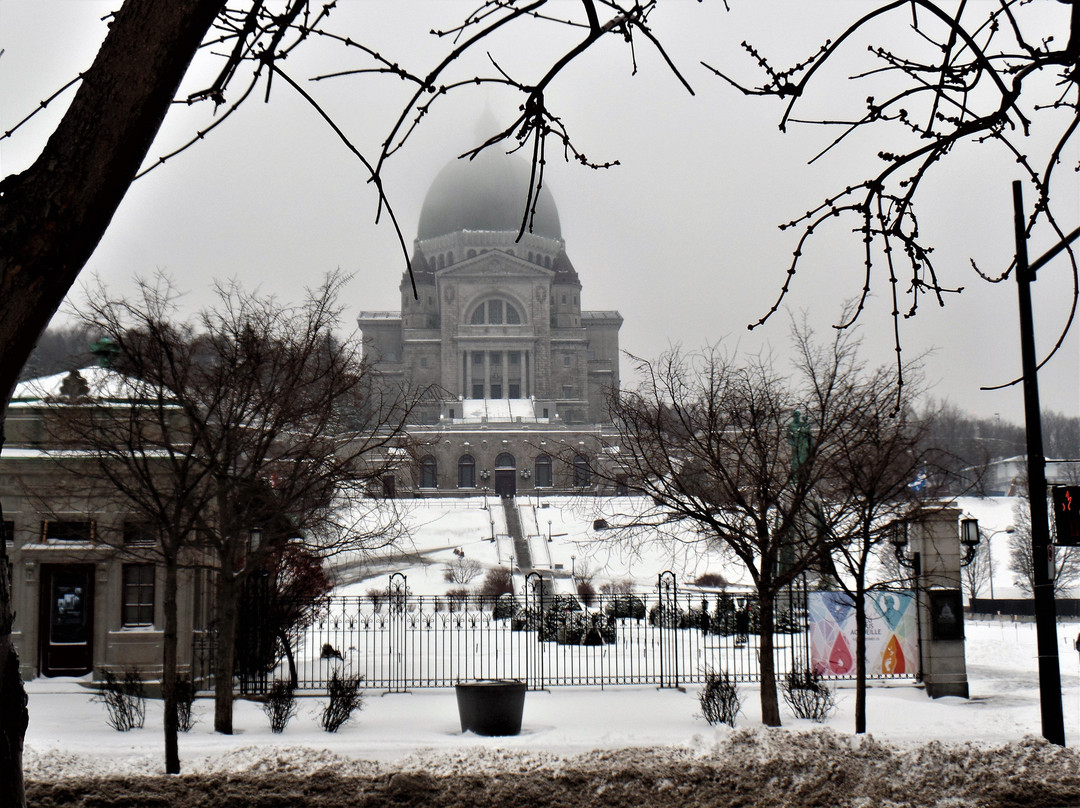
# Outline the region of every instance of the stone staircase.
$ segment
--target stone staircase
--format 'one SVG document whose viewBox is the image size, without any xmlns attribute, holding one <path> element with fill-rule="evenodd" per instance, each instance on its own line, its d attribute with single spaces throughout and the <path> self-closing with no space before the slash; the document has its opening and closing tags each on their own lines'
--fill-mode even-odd
<svg viewBox="0 0 1080 808">
<path fill-rule="evenodd" d="M 523 575 L 527 575 L 533 568 L 531 553 L 528 540 L 522 529 L 520 518 L 514 497 L 507 497 L 502 499 L 505 515 L 507 530 L 513 542 L 517 565 Z"/>
</svg>

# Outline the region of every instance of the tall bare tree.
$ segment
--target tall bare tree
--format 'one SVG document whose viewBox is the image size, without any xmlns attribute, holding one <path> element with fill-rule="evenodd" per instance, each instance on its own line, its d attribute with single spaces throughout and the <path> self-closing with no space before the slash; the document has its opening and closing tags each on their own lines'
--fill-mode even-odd
<svg viewBox="0 0 1080 808">
<path fill-rule="evenodd" d="M 538 190 L 548 136 L 581 163 L 593 166 L 573 147 L 563 121 L 547 105 L 545 91 L 578 57 L 614 36 L 632 46 L 639 39 L 657 48 L 668 65 L 676 69 L 649 26 L 656 3 L 583 0 L 572 14 L 563 5 L 549 14 L 549 0 L 531 0 L 482 3 L 458 25 L 435 34 L 451 42 L 435 67 L 409 72 L 397 61 L 362 46 L 360 32 L 335 32 L 325 27 L 335 3 L 318 6 L 306 0 L 179 0 L 165 4 L 149 0 L 125 0 L 110 19 L 108 32 L 93 64 L 42 104 L 42 108 L 71 87 L 78 87 L 52 135 L 29 169 L 0 179 L 0 346 L 0 427 L 19 372 L 36 341 L 96 247 L 149 152 L 164 119 L 174 100 L 226 108 L 211 128 L 230 115 L 261 86 L 289 86 L 310 100 L 317 114 L 325 114 L 311 95 L 282 70 L 282 62 L 293 50 L 314 37 L 339 43 L 364 59 L 355 72 L 385 74 L 414 83 L 415 93 L 390 129 L 382 154 L 367 161 L 339 128 L 330 123 L 348 148 L 371 169 L 374 185 L 382 196 L 381 168 L 433 105 L 455 88 L 493 81 L 523 94 L 521 118 L 491 140 L 515 135 L 530 146 L 536 168 L 532 190 Z M 0 803 L 19 807 L 25 803 L 21 767 L 24 730 L 27 722 L 26 695 L 18 674 L 18 658 L 11 632 L 13 624 L 9 579 L 0 584 Z M 491 39 L 525 26 L 537 38 L 552 28 L 579 32 L 581 37 L 556 54 L 539 77 L 514 78 L 494 63 L 489 76 L 448 77 L 449 70 L 468 52 L 487 48 Z M 175 96 L 195 54 L 222 61 L 211 84 L 181 100 Z M 0 542 L 0 571 L 7 567 L 6 548 Z M 239 69 L 246 63 L 255 67 L 251 73 Z M 191 142 L 199 142 L 207 132 L 198 132 Z"/>
<path fill-rule="evenodd" d="M 848 332 L 838 331 L 830 345 L 817 344 L 805 327 L 794 332 L 803 374 L 808 378 L 818 409 L 833 409 L 838 425 L 831 435 L 826 469 L 814 503 L 818 526 L 828 538 L 822 552 L 821 567 L 829 573 L 829 578 L 850 600 L 856 619 L 856 672 L 855 733 L 866 732 L 867 644 L 867 594 L 873 590 L 897 585 L 899 581 L 874 569 L 879 550 L 889 540 L 891 523 L 917 520 L 921 507 L 935 496 L 934 480 L 940 478 L 939 452 L 926 443 L 931 420 L 915 412 L 918 372 L 909 368 L 905 386 L 899 387 L 898 373 L 891 368 L 868 369 L 858 357 L 859 342 Z"/>
<path fill-rule="evenodd" d="M 1034 592 L 1035 564 L 1031 536 L 1031 521 L 1028 500 L 1020 499 L 1014 504 L 1014 531 L 1008 538 L 1010 557 L 1010 566 L 1014 575 L 1014 584 L 1028 596 Z M 1065 546 L 1053 548 L 1053 564 L 1051 574 L 1054 596 L 1059 597 L 1067 595 L 1080 581 L 1080 547 Z M 1042 507 L 1049 507 L 1045 499 Z"/>
<path fill-rule="evenodd" d="M 176 669 L 176 571 L 183 565 L 206 565 L 214 571 L 217 642 L 215 658 L 215 730 L 230 734 L 238 605 L 244 581 L 291 543 L 318 557 L 384 545 L 397 539 L 399 527 L 390 503 L 371 497 L 368 490 L 381 479 L 403 439 L 403 427 L 418 397 L 408 391 L 384 387 L 361 359 L 359 342 L 335 337 L 340 315 L 337 295 L 345 278 L 333 274 L 299 306 L 287 307 L 233 284 L 219 288 L 218 304 L 187 320 L 176 311 L 176 293 L 164 278 L 141 285 L 138 299 L 112 297 L 99 286 L 81 311 L 81 319 L 111 341 L 116 353 L 106 401 L 91 400 L 70 408 L 62 425 L 73 447 L 82 447 L 94 457 L 100 489 L 121 499 L 126 509 L 157 528 L 161 558 L 166 570 L 164 679 L 167 771 L 179 771 L 172 700 Z"/>
<path fill-rule="evenodd" d="M 759 599 L 761 700 L 762 723 L 778 727 L 780 720 L 774 653 L 777 600 L 786 587 L 819 559 L 820 535 L 811 516 L 817 489 L 826 479 L 831 440 L 842 424 L 836 398 L 843 375 L 841 364 L 822 371 L 818 393 L 803 375 L 782 373 L 768 356 L 759 356 L 742 365 L 715 349 L 691 355 L 675 349 L 654 362 L 637 360 L 642 381 L 636 389 L 614 393 L 609 405 L 618 435 L 617 469 L 651 504 L 630 520 L 635 530 L 644 525 L 662 529 L 676 523 L 692 525 L 704 545 L 727 546 L 749 571 Z M 620 523 L 612 518 L 613 536 L 620 537 Z"/>
</svg>

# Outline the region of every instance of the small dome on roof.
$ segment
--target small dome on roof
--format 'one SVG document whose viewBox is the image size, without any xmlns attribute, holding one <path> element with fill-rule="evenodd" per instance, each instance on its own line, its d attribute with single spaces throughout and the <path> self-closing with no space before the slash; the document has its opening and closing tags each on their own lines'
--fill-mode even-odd
<svg viewBox="0 0 1080 808">
<path fill-rule="evenodd" d="M 464 230 L 477 231 L 519 231 L 527 202 L 531 167 L 525 159 L 501 153 L 494 147 L 485 150 L 473 159 L 455 159 L 445 166 L 435 178 L 425 198 L 419 221 L 417 239 L 425 240 Z M 553 197 L 546 185 L 541 189 L 530 231 L 536 235 L 561 240 L 561 226 Z"/>
</svg>

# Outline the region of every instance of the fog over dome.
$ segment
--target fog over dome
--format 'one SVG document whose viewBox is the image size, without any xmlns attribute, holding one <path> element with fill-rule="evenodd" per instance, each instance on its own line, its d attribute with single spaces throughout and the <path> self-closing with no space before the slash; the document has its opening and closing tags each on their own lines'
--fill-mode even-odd
<svg viewBox="0 0 1080 808">
<path fill-rule="evenodd" d="M 447 164 L 435 178 L 425 198 L 419 220 L 417 239 L 425 240 L 460 231 L 518 231 L 526 205 L 531 166 L 522 158 L 488 149 L 473 159 L 456 159 Z M 534 235 L 561 240 L 561 229 L 557 209 L 553 197 L 546 185 L 541 189 L 531 230 Z"/>
</svg>

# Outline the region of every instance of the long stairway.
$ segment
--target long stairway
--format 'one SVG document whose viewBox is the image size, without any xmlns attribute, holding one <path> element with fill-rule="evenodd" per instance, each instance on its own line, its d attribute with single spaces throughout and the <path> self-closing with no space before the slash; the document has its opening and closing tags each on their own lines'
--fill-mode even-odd
<svg viewBox="0 0 1080 808">
<path fill-rule="evenodd" d="M 527 538 L 523 532 L 520 519 L 514 497 L 506 497 L 502 499 L 505 515 L 507 530 L 513 541 L 518 567 L 523 575 L 528 575 L 533 569 L 530 547 Z"/>
</svg>

